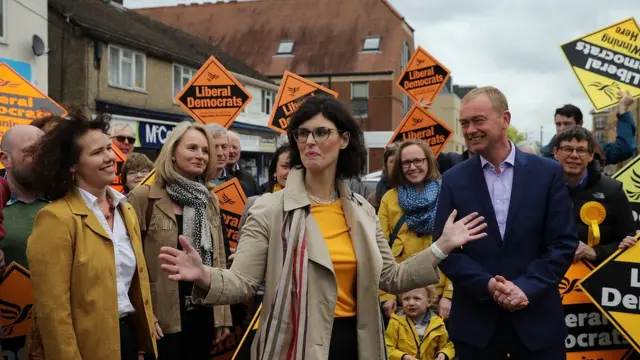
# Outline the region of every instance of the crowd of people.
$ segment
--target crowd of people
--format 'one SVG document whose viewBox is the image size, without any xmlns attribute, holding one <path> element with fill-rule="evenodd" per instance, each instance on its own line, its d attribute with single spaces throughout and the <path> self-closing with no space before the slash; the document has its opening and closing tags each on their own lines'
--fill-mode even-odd
<svg viewBox="0 0 640 360">
<path fill-rule="evenodd" d="M 493 86 L 474 89 L 462 99 L 459 119 L 467 149 L 463 154 L 441 153 L 437 157 L 423 140 L 408 140 L 386 146 L 381 179 L 374 194 L 361 194 L 356 184 L 366 168 L 367 150 L 361 128 L 345 107 L 333 98 L 309 97 L 294 114 L 287 131 L 288 142 L 277 149 L 268 170 L 268 182 L 261 184 L 239 166 L 241 151 L 239 135 L 218 125 L 184 122 L 175 127 L 154 162 L 134 150 L 135 136 L 129 126 L 110 126 L 108 115 L 91 120 L 72 108 L 64 119 L 54 116 L 11 128 L 2 138 L 0 158 L 7 175 L 1 181 L 0 271 L 13 261 L 30 271 L 34 303 L 30 308 L 31 326 L 27 336 L 3 340 L 4 350 L 24 348 L 25 359 L 209 359 L 214 344 L 226 339 L 237 325 L 243 326 L 262 303 L 258 330 L 251 348 L 252 359 L 368 359 L 427 360 L 564 359 L 567 332 L 558 284 L 572 263 L 585 260 L 597 266 L 620 248 L 630 248 L 636 243 L 632 212 L 621 183 L 602 174 L 603 165 L 627 160 L 636 154 L 636 126 L 628 110 L 634 101 L 629 94 L 620 94 L 616 142 L 600 144 L 583 125 L 581 110 L 570 104 L 555 110 L 556 136 L 542 149 L 530 142 L 515 144 L 506 137 L 511 118 L 506 96 Z M 223 237 L 220 205 L 212 189 L 236 177 L 248 198 L 240 222 L 239 241 L 234 250 Z M 606 214 L 600 225 L 600 236 L 595 242 L 579 212 L 588 202 L 599 202 Z M 128 157 L 120 174 L 125 189 L 123 195 L 110 187 L 117 173 L 114 146 Z M 141 181 L 155 168 L 155 180 L 141 185 Z"/>
</svg>

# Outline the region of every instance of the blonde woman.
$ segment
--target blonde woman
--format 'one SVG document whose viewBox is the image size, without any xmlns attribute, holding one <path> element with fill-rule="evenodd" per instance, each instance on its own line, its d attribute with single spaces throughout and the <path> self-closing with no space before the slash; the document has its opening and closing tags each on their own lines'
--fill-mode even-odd
<svg viewBox="0 0 640 360">
<path fill-rule="evenodd" d="M 203 126 L 198 124 L 182 123 L 171 132 L 156 161 L 156 181 L 149 186 L 139 186 L 130 193 L 129 200 L 135 209 L 140 223 L 149 271 L 154 312 L 164 337 L 158 341 L 159 360 L 208 360 L 213 341 L 220 341 L 230 333 L 228 327 L 232 325 L 230 310 L 228 306 L 207 307 L 192 303 L 190 297 L 194 283 L 185 281 L 177 282 L 170 281 L 161 273 L 158 258 L 161 246 L 182 249 L 177 237 L 183 235 L 207 265 L 217 268 L 226 268 L 218 200 L 211 191 L 209 181 L 217 170 L 216 166 L 213 141 Z"/>
</svg>

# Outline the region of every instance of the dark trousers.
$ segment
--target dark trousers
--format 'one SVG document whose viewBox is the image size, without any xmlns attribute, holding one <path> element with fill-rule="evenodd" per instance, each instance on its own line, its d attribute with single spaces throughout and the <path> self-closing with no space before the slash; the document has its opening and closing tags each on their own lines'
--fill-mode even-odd
<svg viewBox="0 0 640 360">
<path fill-rule="evenodd" d="M 333 327 L 329 352 L 329 360 L 358 360 L 357 320 L 357 317 L 350 317 L 346 318 L 334 318 Z"/>
<path fill-rule="evenodd" d="M 124 360 L 137 360 L 139 348 L 138 347 L 138 339 L 135 326 L 135 315 L 129 315 L 120 319 L 119 325 L 120 327 L 120 337 L 121 359 Z"/>
<path fill-rule="evenodd" d="M 566 360 L 566 352 L 564 344 L 564 339 L 559 339 L 557 344 L 548 348 L 536 351 L 529 351 L 519 337 L 516 330 L 508 319 L 502 319 L 498 323 L 494 334 L 486 348 L 479 348 L 457 341 L 455 345 L 456 354 L 459 360 L 497 360 L 508 359 L 506 354 L 510 355 L 510 360 Z"/>
<path fill-rule="evenodd" d="M 172 334 L 164 334 L 165 336 L 157 342 L 158 348 L 158 360 L 210 360 L 215 336 L 214 322 L 211 308 L 198 308 L 186 312 L 181 332 Z"/>
</svg>

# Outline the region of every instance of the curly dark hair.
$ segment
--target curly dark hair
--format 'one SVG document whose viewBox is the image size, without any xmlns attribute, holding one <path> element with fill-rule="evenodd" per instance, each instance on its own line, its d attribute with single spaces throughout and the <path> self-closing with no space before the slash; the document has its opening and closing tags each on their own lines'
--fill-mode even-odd
<svg viewBox="0 0 640 360">
<path fill-rule="evenodd" d="M 364 140 L 364 134 L 354 118 L 338 100 L 332 97 L 324 96 L 313 96 L 306 99 L 295 113 L 292 118 L 287 130 L 287 134 L 290 145 L 292 143 L 290 159 L 292 167 L 304 167 L 302 163 L 301 158 L 294 135 L 295 130 L 308 120 L 321 113 L 328 120 L 332 122 L 341 133 L 350 133 L 350 138 L 348 146 L 339 153 L 336 171 L 336 178 L 341 179 L 353 178 L 361 176 L 365 172 L 367 157 L 367 150 Z"/>
<path fill-rule="evenodd" d="M 56 200 L 63 197 L 76 186 L 70 168 L 78 163 L 81 152 L 77 139 L 92 130 L 99 130 L 108 135 L 110 120 L 108 115 L 100 114 L 93 120 L 87 119 L 82 113 L 73 111 L 65 119 L 54 115 L 50 121 L 58 124 L 39 138 L 37 142 L 27 150 L 28 155 L 33 156 L 33 172 L 36 191 L 37 190 L 50 200 Z"/>
<path fill-rule="evenodd" d="M 269 192 L 273 192 L 274 187 L 277 183 L 277 179 L 275 177 L 277 166 L 278 161 L 280 156 L 284 153 L 290 153 L 291 147 L 287 144 L 283 144 L 278 148 L 274 154 L 269 166 L 268 173 L 269 178 L 268 179 L 269 188 Z"/>
</svg>

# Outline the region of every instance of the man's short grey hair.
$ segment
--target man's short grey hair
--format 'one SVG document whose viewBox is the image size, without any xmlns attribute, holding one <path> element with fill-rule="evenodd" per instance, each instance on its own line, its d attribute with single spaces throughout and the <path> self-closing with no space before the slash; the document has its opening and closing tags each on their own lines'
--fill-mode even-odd
<svg viewBox="0 0 640 360">
<path fill-rule="evenodd" d="M 539 146 L 534 142 L 528 140 L 524 140 L 519 142 L 516 145 L 519 150 L 526 152 L 540 156 L 541 154 Z"/>
<path fill-rule="evenodd" d="M 214 124 L 209 124 L 205 125 L 205 129 L 210 133 L 213 138 L 217 138 L 221 136 L 226 136 L 228 140 L 228 130 L 224 127 L 218 124 L 212 123 Z"/>
</svg>

